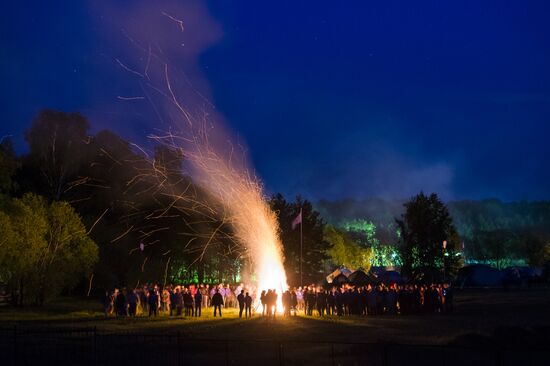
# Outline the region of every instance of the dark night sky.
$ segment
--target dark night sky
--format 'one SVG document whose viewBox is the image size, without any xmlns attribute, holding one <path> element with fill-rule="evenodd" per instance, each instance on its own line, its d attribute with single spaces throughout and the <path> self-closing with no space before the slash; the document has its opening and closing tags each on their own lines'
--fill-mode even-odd
<svg viewBox="0 0 550 366">
<path fill-rule="evenodd" d="M 201 52 L 191 78 L 204 80 L 209 86 L 208 95 L 233 131 L 246 143 L 254 166 L 270 192 L 280 191 L 292 195 L 300 193 L 310 198 L 374 197 L 405 198 L 421 190 L 437 192 L 447 199 L 498 197 L 505 200 L 550 199 L 550 21 L 550 1 L 352 1 L 348 2 L 320 1 L 210 1 L 207 9 L 221 31 L 218 40 Z M 138 142 L 157 126 L 138 112 L 128 115 L 116 109 L 116 95 L 140 93 L 113 61 L 122 51 L 106 37 L 101 19 L 102 12 L 82 1 L 37 1 L 17 1 L 4 6 L 1 16 L 0 97 L 3 103 L 0 136 L 13 135 L 19 150 L 25 150 L 22 135 L 39 109 L 47 107 L 80 112 L 89 117 L 95 129 L 110 127 L 126 138 Z M 129 8 L 140 1 L 125 1 Z M 184 21 L 194 14 L 181 14 Z"/>
</svg>

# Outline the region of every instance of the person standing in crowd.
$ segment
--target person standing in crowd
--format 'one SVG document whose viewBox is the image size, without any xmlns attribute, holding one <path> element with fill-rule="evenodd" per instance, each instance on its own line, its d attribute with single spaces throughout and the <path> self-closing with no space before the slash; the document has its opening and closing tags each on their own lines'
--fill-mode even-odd
<svg viewBox="0 0 550 366">
<path fill-rule="evenodd" d="M 341 289 L 337 289 L 336 294 L 335 292 L 336 311 L 338 316 L 343 316 L 344 314 L 344 294 L 343 294 Z"/>
<path fill-rule="evenodd" d="M 252 298 L 249 294 L 247 291 L 244 299 L 245 305 L 245 317 L 251 317 L 251 311 L 253 299 Z"/>
<path fill-rule="evenodd" d="M 360 315 L 365 316 L 367 315 L 367 292 L 364 286 L 361 289 L 360 287 L 359 302 L 359 307 Z"/>
<path fill-rule="evenodd" d="M 212 301 L 212 299 L 214 295 L 216 292 L 217 286 L 213 285 L 210 289 L 209 296 L 209 307 L 213 306 Z"/>
<path fill-rule="evenodd" d="M 266 316 L 270 317 L 271 315 L 272 309 L 271 305 L 272 297 L 272 290 L 270 289 L 269 288 L 266 294 L 265 293 L 266 311 Z"/>
<path fill-rule="evenodd" d="M 245 306 L 245 299 L 244 290 L 240 290 L 240 292 L 238 296 L 237 295 L 237 300 L 239 308 L 239 318 L 242 318 L 242 314 Z"/>
<path fill-rule="evenodd" d="M 113 297 L 109 291 L 107 289 L 102 299 L 102 302 L 105 316 L 108 316 L 112 309 L 113 303 Z"/>
<path fill-rule="evenodd" d="M 201 293 L 202 288 L 197 290 L 194 296 L 194 301 L 195 305 L 194 310 L 194 316 L 197 317 L 201 317 L 201 313 L 203 297 L 202 291 Z"/>
<path fill-rule="evenodd" d="M 277 301 L 278 297 L 277 293 L 275 289 L 273 289 L 270 300 L 270 303 L 267 305 L 271 308 L 271 312 L 273 316 L 274 317 L 275 317 L 277 309 Z"/>
<path fill-rule="evenodd" d="M 177 293 L 177 288 L 175 289 L 170 288 L 170 314 L 168 315 L 172 316 L 176 311 Z"/>
<path fill-rule="evenodd" d="M 265 316 L 266 314 L 266 291 L 264 290 L 263 289 L 260 296 L 260 300 L 262 307 L 262 316 Z"/>
<path fill-rule="evenodd" d="M 386 308 L 388 313 L 393 315 L 397 313 L 397 293 L 394 286 L 395 285 L 391 285 L 388 290 L 385 297 L 386 301 Z"/>
<path fill-rule="evenodd" d="M 300 286 L 296 292 L 297 304 L 296 310 L 302 310 L 305 308 L 304 303 L 304 294 L 302 286 L 301 288 Z"/>
<path fill-rule="evenodd" d="M 282 295 L 283 315 L 286 316 L 290 316 L 290 310 L 291 304 L 290 291 L 286 290 Z"/>
<path fill-rule="evenodd" d="M 158 298 L 157 291 L 156 293 L 155 289 L 151 289 L 149 293 L 148 301 L 149 311 L 149 317 L 153 316 L 157 317 Z"/>
<path fill-rule="evenodd" d="M 184 289 L 183 297 L 185 313 L 185 316 L 192 316 L 193 314 L 193 298 L 190 290 L 186 289 Z"/>
<path fill-rule="evenodd" d="M 148 291 L 145 285 L 144 287 L 140 289 L 139 294 L 140 301 L 139 302 L 141 306 L 141 312 L 143 313 L 147 313 L 148 311 Z"/>
<path fill-rule="evenodd" d="M 181 316 L 183 307 L 183 294 L 181 288 L 178 286 L 176 289 L 176 316 Z"/>
<path fill-rule="evenodd" d="M 200 286 L 200 290 L 202 297 L 202 303 L 201 301 L 202 306 L 207 307 L 209 306 L 209 285 L 204 285 L 204 284 Z"/>
<path fill-rule="evenodd" d="M 127 296 L 128 308 L 128 314 L 131 318 L 136 316 L 137 305 L 138 301 L 138 297 L 136 293 L 135 289 L 129 291 Z"/>
<path fill-rule="evenodd" d="M 230 305 L 228 302 L 229 289 L 222 283 L 221 285 L 220 283 L 220 288 L 219 292 L 222 297 L 225 307 L 229 307 Z"/>
<path fill-rule="evenodd" d="M 290 294 L 290 310 L 291 314 L 293 311 L 294 315 L 297 315 L 297 309 L 298 305 L 297 294 L 294 288 Z"/>
<path fill-rule="evenodd" d="M 310 287 L 308 293 L 309 293 L 308 302 L 308 306 L 307 304 L 308 310 L 308 314 L 309 316 L 313 316 L 313 313 L 316 307 L 317 301 L 317 295 L 315 287 Z"/>
<path fill-rule="evenodd" d="M 383 315 L 384 313 L 384 306 L 385 288 L 382 284 L 377 287 L 376 296 L 376 314 L 379 315 Z"/>
<path fill-rule="evenodd" d="M 330 290 L 332 291 L 328 292 L 327 299 L 327 315 L 336 315 L 336 298 L 334 290 Z"/>
<path fill-rule="evenodd" d="M 214 316 L 215 318 L 218 310 L 219 312 L 220 317 L 222 317 L 222 306 L 224 305 L 224 301 L 222 296 L 220 293 L 219 289 L 216 289 L 214 294 L 212 297 L 212 305 L 214 308 Z"/>
<path fill-rule="evenodd" d="M 118 292 L 115 299 L 115 304 L 116 312 L 117 316 L 126 316 L 127 303 L 125 293 L 124 295 L 125 290 L 121 291 L 118 291 Z"/>
<path fill-rule="evenodd" d="M 170 292 L 168 287 L 164 287 L 163 291 L 162 292 L 162 311 L 164 312 L 168 312 L 170 308 Z"/>
</svg>

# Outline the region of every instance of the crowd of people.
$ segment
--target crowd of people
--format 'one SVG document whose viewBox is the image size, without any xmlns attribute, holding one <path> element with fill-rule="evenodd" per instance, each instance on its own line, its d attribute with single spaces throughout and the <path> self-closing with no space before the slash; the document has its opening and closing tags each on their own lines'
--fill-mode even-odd
<svg viewBox="0 0 550 366">
<path fill-rule="evenodd" d="M 449 313 L 453 311 L 453 290 L 449 284 L 411 285 L 384 284 L 374 285 L 363 286 L 348 286 L 334 287 L 330 290 L 309 287 L 304 289 L 286 291 L 282 297 L 283 314 L 288 315 L 295 314 L 302 309 L 305 315 L 311 316 L 338 315 L 336 316 L 357 315 L 409 314 L 420 313 Z"/>
<path fill-rule="evenodd" d="M 285 316 L 296 315 L 301 312 L 307 316 L 319 316 L 332 315 L 339 316 L 356 315 L 365 316 L 389 314 L 442 313 L 449 313 L 453 311 L 453 290 L 449 284 L 408 284 L 404 285 L 386 284 L 359 286 L 344 285 L 334 286 L 330 289 L 314 286 L 301 287 L 289 289 L 283 292 L 280 300 L 276 289 L 263 290 L 259 295 L 254 287 L 246 287 L 242 284 L 233 286 L 228 284 L 206 285 L 172 286 L 145 285 L 131 290 L 125 288 L 106 291 L 103 301 L 105 315 L 113 314 L 121 317 L 143 315 L 153 317 L 161 313 L 173 316 L 200 317 L 205 308 L 213 310 L 213 315 L 221 317 L 223 308 L 238 308 L 239 317 L 251 317 L 255 314 L 272 318 L 280 311 Z"/>
<path fill-rule="evenodd" d="M 170 316 L 185 316 L 200 317 L 204 308 L 213 308 L 215 316 L 222 316 L 222 308 L 230 308 L 241 307 L 239 316 L 251 317 L 252 313 L 253 296 L 255 292 L 244 291 L 244 285 L 234 286 L 222 284 L 216 286 L 206 285 L 173 286 L 169 285 L 163 288 L 158 285 L 151 285 L 147 284 L 133 289 L 122 288 L 104 292 L 103 303 L 105 315 L 128 316 L 144 315 L 156 316 L 160 313 L 164 313 Z"/>
</svg>

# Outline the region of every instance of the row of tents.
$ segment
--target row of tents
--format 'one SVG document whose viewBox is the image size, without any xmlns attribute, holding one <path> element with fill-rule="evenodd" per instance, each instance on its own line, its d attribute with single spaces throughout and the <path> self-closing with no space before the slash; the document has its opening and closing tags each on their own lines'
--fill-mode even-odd
<svg viewBox="0 0 550 366">
<path fill-rule="evenodd" d="M 453 282 L 457 285 L 463 287 L 490 287 L 517 286 L 528 285 L 542 278 L 542 270 L 536 268 L 524 266 L 515 266 L 500 270 L 485 264 L 468 265 L 460 269 L 456 278 Z M 346 284 L 357 286 L 375 285 L 380 283 L 391 284 L 402 284 L 407 282 L 398 271 L 381 267 L 372 267 L 368 272 L 361 269 L 353 271 L 344 267 L 337 269 L 326 277 L 326 286 L 340 286 Z"/>
<path fill-rule="evenodd" d="M 522 286 L 543 281 L 543 269 L 534 267 L 522 266 L 513 266 L 505 268 L 501 270 L 484 264 L 472 264 L 464 267 L 460 269 L 456 280 L 456 284 L 465 287 L 491 287 L 514 286 Z"/>
<path fill-rule="evenodd" d="M 371 268 L 371 271 L 366 272 L 362 269 L 358 269 L 354 271 L 343 267 L 337 269 L 326 277 L 326 284 L 330 286 L 340 286 L 344 284 L 350 284 L 356 286 L 365 286 L 369 284 L 373 285 L 380 283 L 395 283 L 400 284 L 404 282 L 399 272 L 392 270 L 388 270 L 382 267 Z"/>
</svg>

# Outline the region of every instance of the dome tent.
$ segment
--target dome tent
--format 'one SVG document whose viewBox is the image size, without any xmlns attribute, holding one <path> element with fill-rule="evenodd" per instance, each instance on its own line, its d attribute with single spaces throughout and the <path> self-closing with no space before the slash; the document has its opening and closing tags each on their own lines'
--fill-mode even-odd
<svg viewBox="0 0 550 366">
<path fill-rule="evenodd" d="M 349 278 L 343 274 L 342 273 L 332 279 L 332 285 L 337 286 L 345 284 L 350 282 Z"/>
<path fill-rule="evenodd" d="M 339 283 L 345 283 L 349 282 L 348 277 L 352 272 L 352 271 L 344 267 L 339 267 L 341 268 L 338 268 L 326 277 L 327 284 L 331 284 L 338 278 Z"/>
<path fill-rule="evenodd" d="M 394 267 L 378 267 L 372 266 L 369 273 L 375 280 L 376 283 L 382 283 L 389 284 L 394 283 L 401 284 L 405 282 L 402 277 L 398 271 L 394 270 Z"/>
<path fill-rule="evenodd" d="M 361 269 L 358 269 L 349 275 L 348 278 L 351 284 L 358 286 L 364 286 L 369 284 L 373 284 L 377 281 L 376 280 L 373 276 L 370 276 Z"/>
<path fill-rule="evenodd" d="M 391 270 L 389 271 L 378 272 L 377 280 L 385 284 L 389 284 L 394 283 L 401 284 L 404 282 L 400 274 L 396 271 Z"/>
<path fill-rule="evenodd" d="M 503 273 L 499 270 L 490 266 L 482 264 L 476 264 L 472 265 L 466 266 L 459 270 L 457 281 L 460 286 L 475 287 L 502 286 L 504 278 Z"/>
</svg>

